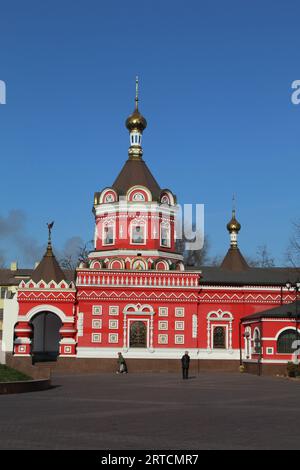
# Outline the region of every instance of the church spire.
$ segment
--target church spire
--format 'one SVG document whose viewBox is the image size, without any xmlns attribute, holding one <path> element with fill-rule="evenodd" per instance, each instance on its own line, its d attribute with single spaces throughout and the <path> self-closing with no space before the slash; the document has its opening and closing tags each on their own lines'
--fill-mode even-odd
<svg viewBox="0 0 300 470">
<path fill-rule="evenodd" d="M 54 225 L 54 221 L 50 223 L 47 223 L 48 229 L 48 239 L 47 250 L 45 256 L 51 257 L 55 256 L 53 254 L 52 246 L 52 242 L 51 240 L 52 230 Z"/>
<path fill-rule="evenodd" d="M 241 228 L 241 225 L 236 218 L 235 199 L 233 195 L 232 213 L 232 217 L 227 225 L 227 229 L 230 235 L 230 247 L 227 252 L 220 266 L 223 269 L 234 271 L 243 271 L 249 269 L 249 265 L 243 256 L 238 247 L 238 241 L 237 243 L 238 234 Z"/>
<path fill-rule="evenodd" d="M 128 151 L 129 159 L 135 160 L 139 160 L 142 158 L 143 152 L 141 144 L 142 140 L 142 134 L 144 130 L 147 126 L 147 122 L 145 118 L 141 114 L 138 108 L 139 96 L 139 84 L 138 77 L 136 77 L 136 84 L 135 105 L 134 112 L 127 118 L 126 122 L 126 126 L 129 131 L 130 135 L 130 147 Z"/>
<path fill-rule="evenodd" d="M 136 89 L 135 104 L 135 111 L 138 112 L 138 89 L 139 85 L 138 76 L 136 76 Z"/>
<path fill-rule="evenodd" d="M 52 249 L 52 229 L 55 222 L 47 223 L 48 229 L 48 242 L 46 251 L 42 259 L 38 265 L 33 272 L 31 278 L 36 283 L 42 280 L 47 283 L 54 281 L 58 283 L 65 279 L 65 275 L 58 263 Z"/>
</svg>

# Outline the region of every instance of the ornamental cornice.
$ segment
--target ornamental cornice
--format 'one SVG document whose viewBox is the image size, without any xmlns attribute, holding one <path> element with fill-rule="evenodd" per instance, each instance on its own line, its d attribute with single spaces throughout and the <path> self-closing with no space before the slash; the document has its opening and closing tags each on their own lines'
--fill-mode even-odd
<svg viewBox="0 0 300 470">
<path fill-rule="evenodd" d="M 102 290 L 97 291 L 93 290 L 89 291 L 81 290 L 83 291 L 78 292 L 78 300 L 110 300 L 119 301 L 123 300 L 125 301 L 132 300 L 136 301 L 143 300 L 162 301 L 183 302 L 197 302 L 197 294 L 193 293 L 188 294 L 184 293 L 177 294 L 169 292 L 164 292 L 158 293 L 154 291 L 150 292 L 131 292 L 121 291 L 121 292 Z"/>
</svg>

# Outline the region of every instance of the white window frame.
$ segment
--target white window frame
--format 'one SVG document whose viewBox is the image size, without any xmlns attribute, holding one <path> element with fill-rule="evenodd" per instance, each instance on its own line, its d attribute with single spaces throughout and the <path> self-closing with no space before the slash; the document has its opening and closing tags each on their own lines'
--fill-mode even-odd
<svg viewBox="0 0 300 470">
<path fill-rule="evenodd" d="M 167 331 L 169 328 L 168 321 L 166 320 L 162 320 L 164 321 L 159 321 L 158 324 L 158 330 L 161 331 Z"/>
<path fill-rule="evenodd" d="M 102 329 L 102 319 L 93 319 L 92 322 L 92 329 L 98 329 L 96 330 Z M 95 326 L 97 322 L 98 323 L 99 323 L 100 326 Z"/>
<path fill-rule="evenodd" d="M 162 317 L 168 317 L 168 307 L 159 307 L 159 316 Z M 166 313 L 163 313 L 164 312 Z"/>
<path fill-rule="evenodd" d="M 158 344 L 163 345 L 167 345 L 169 341 L 168 336 L 170 335 L 166 334 L 158 334 Z M 165 338 L 166 340 L 165 342 L 162 338 Z"/>
<path fill-rule="evenodd" d="M 178 345 L 184 345 L 185 341 L 185 339 L 184 335 L 177 335 L 176 333 L 175 338 L 175 344 Z M 178 338 L 182 338 L 183 340 L 184 341 L 179 341 L 178 343 Z"/>
<path fill-rule="evenodd" d="M 102 341 L 102 334 L 100 333 L 92 333 L 91 338 L 91 342 L 94 343 L 101 343 Z M 97 337 L 100 339 L 95 339 Z"/>
<path fill-rule="evenodd" d="M 102 246 L 113 246 L 115 244 L 116 236 L 116 227 L 115 223 L 110 223 L 108 224 L 103 224 L 102 229 Z M 113 229 L 113 239 L 112 243 L 105 243 L 104 230 L 106 228 L 110 228 L 112 227 Z"/>
<path fill-rule="evenodd" d="M 160 225 L 160 246 L 164 248 L 170 248 L 171 246 L 171 224 L 168 222 L 166 222 L 162 221 Z M 168 244 L 166 245 L 162 244 L 162 228 L 166 228 L 167 226 L 168 230 L 168 236 L 169 234 L 167 241 L 168 239 Z"/>
<path fill-rule="evenodd" d="M 183 307 L 179 307 L 175 308 L 175 317 L 178 317 L 183 318 L 185 315 L 185 308 Z"/>
<path fill-rule="evenodd" d="M 119 337 L 118 333 L 109 333 L 108 338 L 109 345 L 110 344 L 117 344 L 119 341 Z M 116 337 L 116 340 L 112 340 L 112 337 Z"/>
<path fill-rule="evenodd" d="M 147 223 L 143 221 L 144 222 L 138 222 L 132 221 L 130 225 L 130 244 L 133 245 L 137 246 L 142 245 L 146 245 L 147 241 Z M 133 239 L 133 227 L 143 227 L 144 231 L 144 242 L 134 242 Z"/>
<path fill-rule="evenodd" d="M 102 305 L 93 305 L 92 310 L 92 314 L 95 315 L 102 315 Z M 95 310 L 96 308 L 99 309 L 99 312 L 96 313 Z"/>
<path fill-rule="evenodd" d="M 185 322 L 183 321 L 175 321 L 175 330 L 182 331 L 184 331 L 185 327 Z"/>
<path fill-rule="evenodd" d="M 119 328 L 119 320 L 115 319 L 110 319 L 109 322 L 109 329 L 118 330 Z M 112 325 L 116 324 L 115 325 L 115 326 Z"/>
<path fill-rule="evenodd" d="M 119 306 L 109 306 L 109 315 L 110 315 L 114 316 L 119 315 Z M 113 312 L 113 309 L 116 309 L 116 312 Z"/>
</svg>

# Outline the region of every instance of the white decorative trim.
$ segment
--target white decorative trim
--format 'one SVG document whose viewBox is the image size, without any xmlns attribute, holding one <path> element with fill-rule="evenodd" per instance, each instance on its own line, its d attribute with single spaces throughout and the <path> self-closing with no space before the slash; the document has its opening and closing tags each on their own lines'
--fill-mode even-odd
<svg viewBox="0 0 300 470">
<path fill-rule="evenodd" d="M 212 311 L 207 314 L 207 348 L 210 352 L 213 348 L 213 333 L 214 327 L 221 326 L 225 328 L 226 336 L 226 347 L 231 353 L 232 349 L 232 325 L 234 318 L 230 311 L 223 311 L 220 309 L 216 311 Z M 220 322 L 226 321 L 230 323 L 228 324 L 216 323 L 210 324 L 215 321 Z"/>
<path fill-rule="evenodd" d="M 180 345 L 184 344 L 185 340 L 184 335 L 182 335 L 176 334 L 175 337 L 175 344 L 180 344 Z"/>
<path fill-rule="evenodd" d="M 158 329 L 159 331 L 164 330 L 168 330 L 168 321 L 164 321 L 166 320 L 162 321 L 159 321 L 158 324 Z"/>
<path fill-rule="evenodd" d="M 148 198 L 147 202 L 144 197 L 144 200 L 137 201 L 133 200 L 133 202 L 143 202 L 141 203 L 148 202 L 152 202 L 152 195 L 148 188 L 144 186 L 140 185 L 135 185 L 128 189 L 126 196 L 127 200 L 130 201 L 130 197 L 134 192 L 138 193 L 142 191 L 142 192 L 146 193 L 146 194 Z"/>
<path fill-rule="evenodd" d="M 18 315 L 18 320 L 19 322 L 23 321 L 27 321 L 29 322 L 33 317 L 39 313 L 46 312 L 52 313 L 56 315 L 60 318 L 63 323 L 74 323 L 74 317 L 66 316 L 64 312 L 58 308 L 52 305 L 47 304 L 43 304 L 32 308 L 26 315 Z"/>
<path fill-rule="evenodd" d="M 185 322 L 183 321 L 175 321 L 175 330 L 184 331 L 185 327 Z"/>
<path fill-rule="evenodd" d="M 295 332 L 296 328 L 291 325 L 292 326 L 282 328 L 282 329 L 278 331 L 275 337 L 276 342 L 277 341 L 280 335 L 285 331 L 290 330 L 294 330 Z M 300 333 L 300 328 L 298 328 L 298 333 Z"/>
<path fill-rule="evenodd" d="M 119 315 L 119 306 L 109 306 L 109 315 L 113 316 L 114 314 L 114 316 Z"/>
<path fill-rule="evenodd" d="M 192 317 L 192 338 L 195 339 L 197 338 L 198 334 L 198 318 L 197 314 L 193 314 Z"/>
<path fill-rule="evenodd" d="M 169 359 L 180 360 L 186 349 L 185 347 L 171 348 L 164 348 L 158 347 L 150 352 L 147 348 L 131 348 L 127 350 L 124 350 L 124 357 L 128 358 L 145 359 L 150 359 L 154 358 L 161 359 Z M 234 360 L 238 361 L 240 357 L 239 349 L 235 349 L 230 353 L 225 350 L 213 351 L 210 353 L 205 349 L 197 349 L 189 348 L 189 354 L 191 359 L 228 360 Z M 120 346 L 114 348 L 94 347 L 77 347 L 77 358 L 87 358 L 91 357 L 98 358 L 116 358 L 119 351 L 120 351 Z"/>
<path fill-rule="evenodd" d="M 92 319 L 92 329 L 102 329 L 102 319 Z"/>
<path fill-rule="evenodd" d="M 168 344 L 168 334 L 158 334 L 158 344 Z"/>
<path fill-rule="evenodd" d="M 150 257 L 148 256 L 155 257 L 162 257 L 160 258 L 169 257 L 167 258 L 183 261 L 183 256 L 181 255 L 158 250 L 141 250 L 137 249 L 133 250 L 117 249 L 119 250 L 105 251 L 107 250 L 93 252 L 89 254 L 89 258 L 98 258 L 102 256 L 108 256 L 106 257 L 117 256 L 136 256 L 138 251 L 143 256 Z M 200 274 L 201 272 L 199 269 L 194 271 L 188 271 L 188 274 Z M 83 267 L 78 269 L 84 269 Z"/>
<path fill-rule="evenodd" d="M 184 307 L 176 307 L 175 310 L 175 317 L 184 317 L 185 315 L 185 311 Z"/>
<path fill-rule="evenodd" d="M 119 320 L 115 319 L 109 319 L 109 329 L 118 329 L 119 327 Z"/>
<path fill-rule="evenodd" d="M 92 308 L 92 315 L 102 315 L 102 307 L 103 309 L 102 305 L 93 305 Z"/>
<path fill-rule="evenodd" d="M 158 311 L 158 315 L 161 317 L 168 317 L 168 307 L 159 307 Z"/>
<path fill-rule="evenodd" d="M 94 343 L 101 343 L 102 341 L 102 334 L 100 333 L 92 333 L 91 338 L 91 342 Z"/>
<path fill-rule="evenodd" d="M 111 343 L 118 343 L 119 341 L 119 337 L 118 333 L 109 333 L 108 338 L 108 342 Z"/>
</svg>

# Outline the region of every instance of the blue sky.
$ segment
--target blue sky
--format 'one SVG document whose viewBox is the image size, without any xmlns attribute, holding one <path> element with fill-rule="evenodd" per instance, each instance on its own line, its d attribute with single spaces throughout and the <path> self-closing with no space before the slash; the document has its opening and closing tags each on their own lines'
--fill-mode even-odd
<svg viewBox="0 0 300 470">
<path fill-rule="evenodd" d="M 230 217 L 232 193 L 236 193 L 238 218 L 241 222 L 240 247 L 245 254 L 254 255 L 257 247 L 266 243 L 278 263 L 283 263 L 294 220 L 300 217 L 299 202 L 299 145 L 300 107 L 291 104 L 291 82 L 300 78 L 299 55 L 299 25 L 300 5 L 298 1 L 255 0 L 248 2 L 238 0 L 196 1 L 107 2 L 96 0 L 9 1 L 1 4 L 0 29 L 0 78 L 7 84 L 7 104 L 0 106 L 1 205 L 0 210 L 0 227 L 6 224 L 12 209 L 25 220 L 18 225 L 17 236 L 10 236 L 8 231 L 0 236 L 0 249 L 8 261 L 18 259 L 21 265 L 32 265 L 34 256 L 27 256 L 21 240 L 38 247 L 46 241 L 46 221 L 55 220 L 54 243 L 60 251 L 69 238 L 91 239 L 93 232 L 92 202 L 94 192 L 113 182 L 127 157 L 128 135 L 123 123 L 133 108 L 135 74 L 140 76 L 140 107 L 148 122 L 143 141 L 145 159 L 162 187 L 171 187 L 181 203 L 204 203 L 206 228 L 211 244 L 211 254 L 225 255 L 229 242 L 225 226 Z"/>
</svg>

